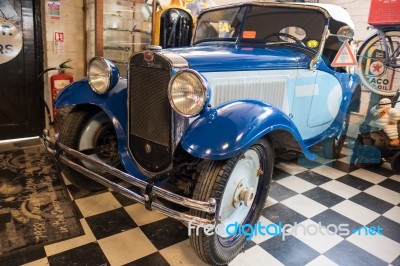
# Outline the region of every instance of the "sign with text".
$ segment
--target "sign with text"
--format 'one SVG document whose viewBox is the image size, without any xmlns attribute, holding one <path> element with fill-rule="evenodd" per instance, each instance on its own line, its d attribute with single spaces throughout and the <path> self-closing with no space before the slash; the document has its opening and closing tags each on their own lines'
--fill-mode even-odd
<svg viewBox="0 0 400 266">
<path fill-rule="evenodd" d="M 10 22 L 0 17 L 0 64 L 6 63 L 15 58 L 19 54 L 22 49 L 23 45 L 23 41 L 22 34 L 17 27 Z"/>
<path fill-rule="evenodd" d="M 374 88 L 379 91 L 386 93 L 391 92 L 398 89 L 396 86 L 393 86 L 396 82 L 395 74 L 397 70 L 386 66 L 383 62 L 385 61 L 385 53 L 382 49 L 382 43 L 378 43 L 375 45 L 371 46 L 368 50 L 364 68 L 360 70 L 363 71 L 366 77 L 369 84 Z M 393 42 L 393 46 L 397 48 L 398 42 Z"/>
<path fill-rule="evenodd" d="M 60 20 L 61 16 L 61 5 L 59 1 L 48 1 L 47 5 L 48 9 L 48 15 L 51 20 Z"/>
<path fill-rule="evenodd" d="M 54 32 L 54 54 L 63 54 L 64 52 L 64 33 L 62 32 Z"/>
</svg>

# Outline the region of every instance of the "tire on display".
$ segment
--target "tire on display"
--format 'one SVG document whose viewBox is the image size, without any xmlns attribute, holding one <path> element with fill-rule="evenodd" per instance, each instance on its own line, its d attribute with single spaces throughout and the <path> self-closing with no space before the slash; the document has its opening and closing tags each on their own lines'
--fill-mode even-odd
<svg viewBox="0 0 400 266">
<path fill-rule="evenodd" d="M 83 153 L 90 151 L 93 153 L 89 155 L 94 158 L 114 167 L 118 167 L 120 165 L 120 161 L 117 148 L 117 139 L 114 127 L 108 116 L 103 112 L 91 107 L 86 107 L 73 110 L 67 116 L 64 121 L 58 137 L 59 142 L 75 150 L 83 151 Z M 104 186 L 61 163 L 60 168 L 61 171 L 68 180 L 75 186 L 87 190 L 93 191 L 103 189 Z M 78 163 L 93 171 L 97 170 L 94 166 L 86 162 L 75 161 Z"/>
<path fill-rule="evenodd" d="M 198 256 L 206 262 L 212 265 L 223 265 L 235 258 L 245 245 L 246 239 L 246 235 L 228 235 L 225 231 L 226 226 L 233 223 L 254 225 L 258 222 L 268 194 L 274 165 L 274 153 L 271 144 L 268 140 L 260 139 L 244 152 L 229 159 L 218 161 L 205 161 L 199 178 L 195 188 L 193 198 L 199 200 L 206 201 L 211 197 L 216 199 L 216 216 L 217 224 L 222 225 L 223 230 L 217 232 L 209 236 L 200 228 L 198 236 L 193 228 L 191 232 L 190 239 L 191 244 Z M 190 214 L 204 218 L 210 218 L 208 214 L 200 211 L 192 210 Z"/>
</svg>

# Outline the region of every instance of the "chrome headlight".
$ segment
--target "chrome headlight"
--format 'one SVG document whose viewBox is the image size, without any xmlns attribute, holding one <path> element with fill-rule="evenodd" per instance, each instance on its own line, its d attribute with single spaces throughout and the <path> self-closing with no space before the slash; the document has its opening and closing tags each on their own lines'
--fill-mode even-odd
<svg viewBox="0 0 400 266">
<path fill-rule="evenodd" d="M 103 94 L 107 92 L 111 88 L 115 86 L 118 81 L 119 77 L 119 72 L 115 65 L 108 60 L 101 57 L 95 57 L 90 60 L 88 70 L 88 80 L 91 87 L 93 91 L 99 94 Z"/>
<path fill-rule="evenodd" d="M 183 116 L 191 117 L 196 115 L 201 112 L 207 100 L 208 94 L 207 82 L 205 80 L 200 74 L 195 71 L 191 70 L 182 70 L 177 73 L 172 79 L 169 84 L 168 92 L 169 100 L 173 109 L 178 113 Z"/>
</svg>

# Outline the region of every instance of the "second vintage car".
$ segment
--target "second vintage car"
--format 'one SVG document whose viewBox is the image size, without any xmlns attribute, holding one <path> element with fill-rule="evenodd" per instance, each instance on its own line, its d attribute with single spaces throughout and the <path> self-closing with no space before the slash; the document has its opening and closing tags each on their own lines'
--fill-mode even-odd
<svg viewBox="0 0 400 266">
<path fill-rule="evenodd" d="M 70 110 L 63 122 L 57 139 L 51 138 L 46 130 L 44 138 L 48 151 L 55 155 L 63 175 L 75 185 L 84 189 L 97 190 L 106 186 L 145 205 L 147 209 L 157 211 L 198 228 L 208 225 L 224 229 L 212 233 L 194 229 L 190 235 L 191 244 L 199 257 L 208 264 L 221 265 L 231 262 L 247 242 L 245 234 L 232 234 L 226 228 L 233 224 L 254 225 L 259 219 L 270 187 L 276 154 L 291 151 L 303 152 L 312 161 L 317 157 L 309 148 L 323 141 L 326 153 L 336 154 L 343 141 L 341 137 L 349 114 L 357 105 L 359 87 L 357 75 L 347 72 L 347 67 L 330 66 L 344 43 L 352 40 L 354 25 L 345 9 L 331 5 L 251 2 L 208 9 L 199 15 L 191 47 L 161 50 L 156 47 L 134 54 L 129 61 L 127 80 L 120 79 L 118 71 L 112 62 L 100 57 L 93 58 L 89 64 L 87 77 L 66 87 L 56 98 L 56 108 Z M 121 185 L 120 181 L 126 181 L 131 186 Z"/>
</svg>

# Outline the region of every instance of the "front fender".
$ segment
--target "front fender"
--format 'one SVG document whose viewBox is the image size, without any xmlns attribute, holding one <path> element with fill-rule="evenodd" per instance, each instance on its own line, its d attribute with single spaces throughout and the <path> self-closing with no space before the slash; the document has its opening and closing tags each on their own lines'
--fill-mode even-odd
<svg viewBox="0 0 400 266">
<path fill-rule="evenodd" d="M 277 130 L 287 130 L 297 140 L 299 145 L 306 156 L 310 159 L 315 160 L 316 156 L 309 151 L 303 141 L 298 130 L 289 117 L 280 110 L 273 106 L 263 102 L 252 100 L 239 100 L 221 106 L 216 109 L 212 109 L 206 112 L 190 124 L 181 141 L 181 145 L 187 152 L 196 157 L 217 160 L 230 158 L 247 148 L 258 139 L 271 132 Z"/>
<path fill-rule="evenodd" d="M 112 120 L 117 120 L 122 130 L 126 133 L 127 110 L 126 106 L 127 100 L 127 81 L 121 78 L 116 85 L 110 90 L 107 93 L 100 95 L 94 92 L 91 88 L 86 77 L 84 79 L 77 81 L 64 88 L 57 96 L 55 100 L 55 106 L 57 109 L 75 105 L 86 104 L 96 105 L 106 112 Z"/>
<path fill-rule="evenodd" d="M 118 140 L 118 148 L 121 159 L 125 169 L 127 172 L 139 178 L 143 179 L 147 178 L 137 169 L 128 152 L 127 137 L 127 85 L 126 80 L 120 79 L 116 85 L 111 90 L 104 94 L 100 95 L 92 91 L 92 90 L 86 78 L 73 83 L 62 90 L 56 98 L 55 103 L 56 108 L 63 108 L 71 106 L 88 105 L 94 105 L 99 107 L 108 115 L 114 126 Z"/>
</svg>

